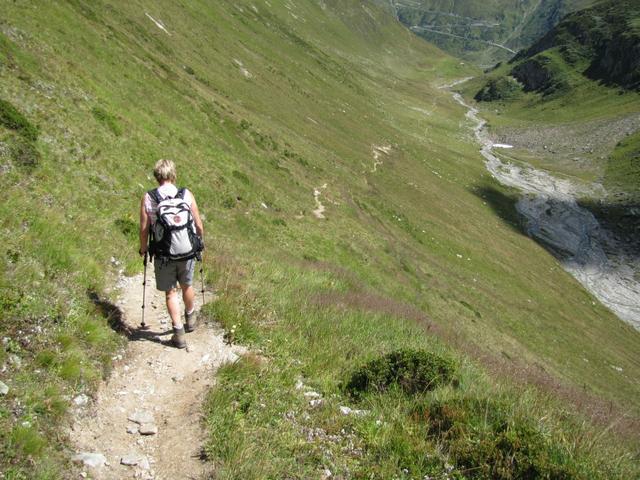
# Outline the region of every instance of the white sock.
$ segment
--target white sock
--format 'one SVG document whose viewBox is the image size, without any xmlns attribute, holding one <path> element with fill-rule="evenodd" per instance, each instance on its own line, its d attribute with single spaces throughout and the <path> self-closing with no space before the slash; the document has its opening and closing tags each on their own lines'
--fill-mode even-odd
<svg viewBox="0 0 640 480">
<path fill-rule="evenodd" d="M 184 313 L 188 314 L 186 315 L 190 315 L 194 312 L 195 308 L 194 306 L 190 311 Z"/>
<path fill-rule="evenodd" d="M 181 323 L 176 323 L 173 327 L 174 329 L 179 330 L 183 328 L 183 324 Z"/>
</svg>

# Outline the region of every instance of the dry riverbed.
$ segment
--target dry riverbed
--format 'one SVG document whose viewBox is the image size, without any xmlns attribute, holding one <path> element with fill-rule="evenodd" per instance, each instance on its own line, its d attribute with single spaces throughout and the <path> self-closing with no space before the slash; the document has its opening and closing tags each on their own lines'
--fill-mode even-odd
<svg viewBox="0 0 640 480">
<path fill-rule="evenodd" d="M 578 203 L 578 198 L 602 198 L 606 193 L 601 185 L 578 185 L 566 179 L 557 178 L 547 172 L 533 168 L 505 162 L 493 152 L 495 148 L 511 148 L 504 135 L 498 145 L 485 130 L 486 121 L 480 117 L 478 109 L 467 104 L 459 94 L 453 93 L 454 99 L 467 109 L 466 117 L 472 122 L 475 137 L 481 145 L 480 152 L 485 159 L 488 171 L 502 184 L 518 190 L 523 194 L 515 206 L 524 219 L 526 232 L 550 250 L 560 261 L 565 269 L 570 273 L 601 302 L 622 319 L 640 330 L 640 260 L 629 239 L 621 237 L 603 227 L 591 211 Z"/>
</svg>

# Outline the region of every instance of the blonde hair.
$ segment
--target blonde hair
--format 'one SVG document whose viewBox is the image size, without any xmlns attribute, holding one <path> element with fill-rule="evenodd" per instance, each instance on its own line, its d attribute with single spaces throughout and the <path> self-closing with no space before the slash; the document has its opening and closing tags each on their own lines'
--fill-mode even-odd
<svg viewBox="0 0 640 480">
<path fill-rule="evenodd" d="M 155 165 L 153 172 L 154 176 L 159 183 L 163 181 L 167 181 L 176 182 L 176 170 L 175 163 L 171 160 L 163 159 L 159 159 Z"/>
</svg>

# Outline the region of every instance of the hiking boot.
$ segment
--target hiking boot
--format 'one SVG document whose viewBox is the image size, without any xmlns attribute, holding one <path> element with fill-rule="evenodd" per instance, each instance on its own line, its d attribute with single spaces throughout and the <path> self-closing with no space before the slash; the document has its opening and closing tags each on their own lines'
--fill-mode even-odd
<svg viewBox="0 0 640 480">
<path fill-rule="evenodd" d="M 186 313 L 185 311 L 185 323 L 184 328 L 187 333 L 192 332 L 196 329 L 197 323 L 197 315 L 195 309 L 190 313 Z"/>
<path fill-rule="evenodd" d="M 184 327 L 179 329 L 174 328 L 173 331 L 174 332 L 171 338 L 171 341 L 175 347 L 179 349 L 183 349 L 187 347 L 185 336 L 185 331 Z"/>
</svg>

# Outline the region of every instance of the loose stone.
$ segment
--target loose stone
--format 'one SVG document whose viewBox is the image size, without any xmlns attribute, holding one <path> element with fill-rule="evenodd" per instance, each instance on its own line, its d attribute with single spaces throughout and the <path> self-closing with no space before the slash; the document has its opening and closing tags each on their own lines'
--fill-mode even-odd
<svg viewBox="0 0 640 480">
<path fill-rule="evenodd" d="M 137 411 L 128 416 L 128 420 L 141 425 L 144 424 L 153 424 L 155 421 L 153 414 L 147 411 Z"/>
<path fill-rule="evenodd" d="M 142 424 L 139 429 L 139 433 L 142 435 L 154 435 L 158 433 L 158 428 L 156 424 L 152 423 L 145 423 L 147 424 Z"/>
<path fill-rule="evenodd" d="M 83 406 L 87 404 L 89 400 L 89 397 L 85 394 L 80 394 L 73 399 L 73 403 L 78 406 Z"/>
<path fill-rule="evenodd" d="M 143 456 L 136 454 L 128 454 L 122 457 L 121 458 L 120 462 L 122 465 L 129 466 L 134 466 L 138 465 L 144 461 L 142 460 L 146 460 Z"/>
<path fill-rule="evenodd" d="M 103 454 L 97 453 L 82 452 L 77 454 L 73 457 L 72 456 L 72 461 L 76 463 L 81 463 L 86 466 L 94 468 L 99 468 L 103 467 L 106 463 L 106 458 Z"/>
</svg>

